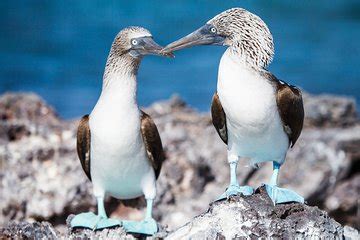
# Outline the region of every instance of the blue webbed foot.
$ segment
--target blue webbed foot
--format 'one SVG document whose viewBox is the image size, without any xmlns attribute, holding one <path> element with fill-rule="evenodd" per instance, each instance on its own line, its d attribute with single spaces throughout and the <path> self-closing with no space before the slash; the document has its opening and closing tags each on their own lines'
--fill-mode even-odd
<svg viewBox="0 0 360 240">
<path fill-rule="evenodd" d="M 156 222 L 153 218 L 149 218 L 139 222 L 137 221 L 130 221 L 124 220 L 122 223 L 123 226 L 126 231 L 126 232 L 143 234 L 148 235 L 152 235 L 158 232 L 158 226 Z"/>
<path fill-rule="evenodd" d="M 118 226 L 121 226 L 122 224 L 120 220 L 102 217 L 91 212 L 86 212 L 88 213 L 82 213 L 77 215 L 72 219 L 70 224 L 72 228 L 88 228 L 94 230 L 102 229 L 107 228 Z"/>
<path fill-rule="evenodd" d="M 229 186 L 226 190 L 217 200 L 217 201 L 220 200 L 225 199 L 238 194 L 242 194 L 246 196 L 252 195 L 254 193 L 254 189 L 252 187 L 248 186 L 230 185 Z"/>
<path fill-rule="evenodd" d="M 304 203 L 304 198 L 295 192 L 291 190 L 283 188 L 280 188 L 275 185 L 265 184 L 265 187 L 268 194 L 275 206 L 276 204 L 292 202 Z"/>
</svg>

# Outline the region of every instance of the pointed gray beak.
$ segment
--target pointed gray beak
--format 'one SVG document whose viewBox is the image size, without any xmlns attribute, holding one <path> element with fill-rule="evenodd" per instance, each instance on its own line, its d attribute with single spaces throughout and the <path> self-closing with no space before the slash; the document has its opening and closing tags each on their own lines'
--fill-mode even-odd
<svg viewBox="0 0 360 240">
<path fill-rule="evenodd" d="M 165 47 L 162 51 L 162 52 L 166 53 L 171 52 L 182 49 L 187 48 L 194 46 L 201 45 L 222 45 L 224 41 L 224 37 L 210 31 L 211 26 L 207 24 L 186 36 L 178 40 L 171 43 Z"/>
<path fill-rule="evenodd" d="M 170 57 L 174 57 L 174 55 L 170 52 L 164 52 L 162 51 L 163 47 L 158 44 L 154 41 L 152 37 L 148 36 L 144 37 L 140 37 L 132 40 L 136 41 L 136 45 L 133 45 L 129 52 L 131 56 L 136 57 L 143 56 L 151 54 L 152 55 L 156 55 Z"/>
<path fill-rule="evenodd" d="M 153 39 L 153 38 L 148 37 L 150 38 L 143 38 L 143 48 L 142 53 L 156 55 L 164 56 L 169 57 L 173 57 L 175 56 L 171 53 L 173 52 L 163 52 L 163 47 L 156 43 Z"/>
</svg>

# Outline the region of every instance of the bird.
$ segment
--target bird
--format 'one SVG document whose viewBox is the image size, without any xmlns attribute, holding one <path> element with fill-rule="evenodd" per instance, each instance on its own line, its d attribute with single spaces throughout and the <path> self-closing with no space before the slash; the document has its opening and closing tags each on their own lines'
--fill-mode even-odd
<svg viewBox="0 0 360 240">
<path fill-rule="evenodd" d="M 230 183 L 227 189 L 217 200 L 220 200 L 236 194 L 251 195 L 255 192 L 251 186 L 240 186 L 237 180 L 236 171 L 239 159 L 243 157 L 250 159 L 253 166 L 265 162 L 273 162 L 273 173 L 269 183 L 264 184 L 268 194 L 274 204 L 290 202 L 304 202 L 304 198 L 292 190 L 278 187 L 278 180 L 279 169 L 284 162 L 289 148 L 294 146 L 302 130 L 304 118 L 304 111 L 301 90 L 297 87 L 280 80 L 267 69 L 273 59 L 275 50 L 272 34 L 263 20 L 256 15 L 242 8 L 232 8 L 222 12 L 211 19 L 203 26 L 182 38 L 167 45 L 162 51 L 166 53 L 198 45 L 213 45 L 226 46 L 227 48 L 220 60 L 218 71 L 217 90 L 213 96 L 211 107 L 212 122 L 218 134 L 227 147 L 227 157 L 230 168 Z"/>
<path fill-rule="evenodd" d="M 158 231 L 157 223 L 152 216 L 153 201 L 156 195 L 156 181 L 159 176 L 162 164 L 165 159 L 164 151 L 158 129 L 150 116 L 140 109 L 137 103 L 137 74 L 142 58 L 146 55 L 172 56 L 172 54 L 164 54 L 159 51 L 163 48 L 155 42 L 150 31 L 142 27 L 132 26 L 123 29 L 116 35 L 107 58 L 103 79 L 102 90 L 99 98 L 90 115 L 85 115 L 80 121 L 77 132 L 77 152 L 83 170 L 93 186 L 93 193 L 97 201 L 98 214 L 87 212 L 76 215 L 71 221 L 72 228 L 83 227 L 94 229 L 100 229 L 122 225 L 127 232 L 141 233 L 151 235 Z M 147 203 L 146 217 L 141 222 L 121 220 L 108 218 L 104 206 L 104 198 L 108 195 L 120 199 L 132 199 L 144 195 Z"/>
</svg>

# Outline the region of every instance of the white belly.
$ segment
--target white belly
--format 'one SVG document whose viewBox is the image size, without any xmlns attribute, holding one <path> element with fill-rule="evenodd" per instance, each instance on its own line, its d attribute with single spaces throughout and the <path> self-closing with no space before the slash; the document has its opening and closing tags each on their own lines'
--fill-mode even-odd
<svg viewBox="0 0 360 240">
<path fill-rule="evenodd" d="M 95 195 L 101 195 L 106 193 L 120 199 L 130 199 L 140 196 L 144 193 L 155 197 L 155 179 L 154 172 L 147 157 L 146 151 L 140 131 L 140 114 L 137 107 L 123 109 L 119 108 L 115 109 L 110 109 L 112 105 L 104 104 L 98 107 L 99 103 L 95 108 L 90 116 L 91 144 L 91 174 Z"/>
<path fill-rule="evenodd" d="M 251 158 L 254 163 L 269 161 L 277 161 L 281 163 L 284 161 L 289 142 L 287 135 L 285 134 L 277 108 L 274 89 L 270 83 L 255 71 L 247 68 L 239 62 L 227 51 L 222 58 L 219 69 L 218 85 L 217 89 L 220 100 L 226 114 L 228 131 L 228 147 L 230 151 L 239 156 Z"/>
</svg>

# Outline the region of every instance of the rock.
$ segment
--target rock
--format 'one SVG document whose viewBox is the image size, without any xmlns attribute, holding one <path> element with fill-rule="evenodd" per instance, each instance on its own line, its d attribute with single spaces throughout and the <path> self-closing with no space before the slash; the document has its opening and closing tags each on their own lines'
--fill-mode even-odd
<svg viewBox="0 0 360 240">
<path fill-rule="evenodd" d="M 264 190 L 264 188 L 259 188 L 254 195 L 246 197 L 238 196 L 234 196 L 228 199 L 213 203 L 207 211 L 194 218 L 183 226 L 171 232 L 161 229 L 158 233 L 151 237 L 147 237 L 147 239 L 166 239 L 170 240 L 185 239 L 267 239 L 271 238 L 288 239 L 359 239 L 360 236 L 357 230 L 347 226 L 343 227 L 338 223 L 329 217 L 326 212 L 322 211 L 316 207 L 311 207 L 304 204 L 295 203 L 285 204 L 274 206 Z M 128 234 L 120 227 L 95 231 L 87 229 L 72 229 L 68 227 L 65 232 L 61 234 L 54 229 L 50 224 L 45 222 L 39 223 L 28 223 L 24 222 L 16 223 L 12 222 L 0 230 L 0 239 L 8 238 L 43 239 L 124 239 L 135 239 L 140 238 L 144 240 L 145 236 Z M 68 220 L 70 223 L 71 215 Z"/>
<path fill-rule="evenodd" d="M 92 194 L 92 187 L 82 170 L 75 151 L 77 121 L 64 121 L 58 118 L 55 112 L 38 97 L 32 94 L 7 94 L 0 97 L 0 116 L 5 116 L 0 122 L 0 227 L 12 220 L 23 221 L 48 221 L 60 230 L 65 228 L 65 221 L 69 214 L 75 214 L 85 211 L 96 211 L 96 202 Z M 166 151 L 167 159 L 164 163 L 158 182 L 158 194 L 155 201 L 154 216 L 163 226 L 167 225 L 170 231 L 179 227 L 207 209 L 207 205 L 219 196 L 226 189 L 229 179 L 229 169 L 226 159 L 226 147 L 221 141 L 213 127 L 208 113 L 199 113 L 190 108 L 177 96 L 169 100 L 158 102 L 145 109 L 153 118 L 158 127 Z M 351 110 L 342 114 L 329 113 L 325 114 L 313 114 L 312 123 L 305 128 L 294 148 L 290 150 L 285 164 L 280 171 L 280 184 L 301 193 L 311 205 L 316 205 L 328 211 L 341 223 L 357 227 L 353 212 L 342 210 L 343 214 L 338 214 L 338 208 L 330 208 L 331 203 L 326 203 L 342 184 L 350 180 L 359 173 L 358 165 L 360 144 L 360 125 L 358 120 L 350 121 L 353 117 Z M 266 164 L 259 169 L 253 169 L 245 160 L 241 160 L 238 169 L 238 178 L 241 184 L 249 184 L 256 187 L 269 180 L 272 172 L 270 164 Z M 143 217 L 143 210 L 126 207 L 117 200 L 110 198 L 105 203 L 109 216 L 138 220 Z M 325 109 L 344 108 L 349 104 L 334 104 L 334 97 L 322 97 L 321 104 L 331 104 Z M 340 203 L 347 202 L 352 197 L 342 194 L 336 194 L 336 201 Z M 309 95 L 306 99 L 307 104 L 317 97 Z M 340 97 L 338 102 L 349 102 Z M 324 120 L 327 115 L 330 120 Z"/>
<path fill-rule="evenodd" d="M 342 239 L 344 236 L 344 228 L 338 223 L 329 217 L 325 212 L 320 210 L 316 207 L 312 207 L 302 204 L 297 203 L 289 204 L 282 204 L 274 206 L 262 187 L 256 194 L 248 197 L 243 197 L 235 196 L 223 201 L 213 203 L 206 212 L 196 217 L 191 221 L 168 235 L 167 239 L 237 239 L 241 238 L 248 239 L 267 239 L 271 238 L 282 239 Z M 353 237 L 359 237 L 359 235 L 354 234 Z"/>
<path fill-rule="evenodd" d="M 336 186 L 334 191 L 328 196 L 325 202 L 325 206 L 327 211 L 333 216 L 337 219 L 342 222 L 352 222 L 354 227 L 360 229 L 360 211 L 359 213 L 360 205 L 359 201 L 360 197 L 360 175 L 359 173 L 351 178 L 341 183 Z"/>
<path fill-rule="evenodd" d="M 49 130 L 53 131 L 57 130 L 62 131 L 62 126 L 66 123 L 58 118 L 54 110 L 43 101 L 38 95 L 30 93 L 28 94 L 23 94 L 7 93 L 0 96 L 0 139 L 3 141 L 12 141 L 21 139 L 24 136 L 28 136 L 31 134 L 38 134 L 45 135 Z"/>
<path fill-rule="evenodd" d="M 0 226 L 11 220 L 25 220 L 33 219 L 38 220 L 65 221 L 67 215 L 75 211 L 88 209 L 96 203 L 90 193 L 90 183 L 84 178 L 84 174 L 78 165 L 78 161 L 75 151 L 75 136 L 76 124 L 60 120 L 54 112 L 44 101 L 34 94 L 5 94 L 0 97 L 0 127 L 6 134 L 0 135 L 0 140 L 5 144 L 0 144 L 0 177 L 1 181 L 0 196 L 0 207 L 1 211 Z M 22 126 L 19 130 L 18 126 Z"/>
<path fill-rule="evenodd" d="M 350 97 L 337 96 L 324 94 L 316 96 L 304 93 L 303 95 L 306 117 L 305 126 L 326 127 L 341 127 L 348 126 L 352 125 L 358 121 L 356 112 L 356 108 L 355 99 Z"/>
<path fill-rule="evenodd" d="M 359 233 L 359 231 L 351 227 L 347 226 L 345 226 L 344 229 L 344 238 L 345 240 L 358 239 L 360 238 Z"/>
<path fill-rule="evenodd" d="M 14 222 L 10 222 L 6 227 L 2 228 L 0 228 L 0 239 L 56 239 L 60 237 L 60 234 L 52 227 L 50 223 L 46 222 L 33 222 L 35 223 L 21 222 L 18 223 Z"/>
</svg>

